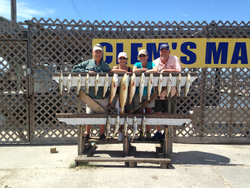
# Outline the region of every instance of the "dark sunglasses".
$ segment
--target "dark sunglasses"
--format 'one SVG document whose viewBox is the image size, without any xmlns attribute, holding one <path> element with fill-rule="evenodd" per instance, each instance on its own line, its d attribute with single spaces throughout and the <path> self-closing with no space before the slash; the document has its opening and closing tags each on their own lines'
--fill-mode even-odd
<svg viewBox="0 0 250 188">
<path fill-rule="evenodd" d="M 118 58 L 121 59 L 126 60 L 128 58 L 122 57 Z"/>
<path fill-rule="evenodd" d="M 138 56 L 140 57 L 146 57 L 146 55 L 142 54 L 140 55 Z"/>
</svg>

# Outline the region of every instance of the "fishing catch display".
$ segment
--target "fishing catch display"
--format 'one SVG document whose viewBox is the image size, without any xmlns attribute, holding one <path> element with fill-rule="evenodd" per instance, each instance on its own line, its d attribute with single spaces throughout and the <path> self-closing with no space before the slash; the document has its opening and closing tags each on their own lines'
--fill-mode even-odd
<svg viewBox="0 0 250 188">
<path fill-rule="evenodd" d="M 136 88 L 138 88 L 139 94 L 139 102 L 142 103 L 142 99 L 144 88 L 147 87 L 147 100 L 149 101 L 152 94 L 152 87 L 158 92 L 157 96 L 159 97 L 165 86 L 167 93 L 166 97 L 168 97 L 173 86 L 177 88 L 178 96 L 181 96 L 181 87 L 184 87 L 183 97 L 187 97 L 192 81 L 196 79 L 196 76 L 193 76 L 188 73 L 142 73 L 138 74 L 132 73 L 119 74 L 115 73 L 79 73 L 81 74 L 73 73 L 59 73 L 52 78 L 59 83 L 59 92 L 62 97 L 63 91 L 67 91 L 69 95 L 72 87 L 76 87 L 77 97 L 82 87 L 85 87 L 85 92 L 88 96 L 90 87 L 94 87 L 96 97 L 99 87 L 103 87 L 103 99 L 107 92 L 110 91 L 109 105 L 112 106 L 116 93 L 119 93 L 119 103 L 121 110 L 120 114 L 124 114 L 125 105 L 131 103 L 135 94 Z"/>
</svg>

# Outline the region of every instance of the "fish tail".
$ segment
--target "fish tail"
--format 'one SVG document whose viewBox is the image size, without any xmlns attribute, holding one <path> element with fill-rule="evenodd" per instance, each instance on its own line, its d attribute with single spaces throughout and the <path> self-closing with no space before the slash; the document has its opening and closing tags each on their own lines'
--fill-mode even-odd
<svg viewBox="0 0 250 188">
<path fill-rule="evenodd" d="M 110 106 L 112 106 L 112 98 L 110 98 L 110 100 L 108 104 Z"/>
</svg>

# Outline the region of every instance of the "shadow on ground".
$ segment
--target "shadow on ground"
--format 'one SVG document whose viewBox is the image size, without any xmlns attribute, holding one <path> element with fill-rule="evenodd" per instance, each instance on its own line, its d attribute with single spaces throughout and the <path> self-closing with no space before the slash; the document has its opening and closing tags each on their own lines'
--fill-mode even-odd
<svg viewBox="0 0 250 188">
<path fill-rule="evenodd" d="M 172 164 L 191 164 L 208 165 L 229 165 L 230 161 L 230 158 L 224 156 L 211 153 L 202 152 L 198 151 L 189 151 L 185 152 L 171 153 L 171 158 Z M 236 165 L 235 163 L 234 167 Z M 232 165 L 231 163 L 230 165 Z"/>
</svg>

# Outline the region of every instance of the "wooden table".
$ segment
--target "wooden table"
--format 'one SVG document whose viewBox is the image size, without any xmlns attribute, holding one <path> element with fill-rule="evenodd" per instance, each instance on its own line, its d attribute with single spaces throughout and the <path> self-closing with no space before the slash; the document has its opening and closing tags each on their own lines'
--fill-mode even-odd
<svg viewBox="0 0 250 188">
<path fill-rule="evenodd" d="M 122 142 L 115 139 L 101 140 L 98 138 L 92 138 L 86 141 L 83 137 L 84 133 L 83 130 L 85 124 L 105 124 L 109 113 L 111 117 L 111 124 L 115 125 L 116 114 L 114 114 L 115 111 L 108 112 L 93 99 L 86 94 L 80 89 L 79 104 L 81 100 L 97 113 L 95 114 L 73 114 L 69 113 L 65 114 L 61 113 L 56 115 L 58 120 L 65 123 L 78 126 L 78 157 L 75 158 L 76 163 L 96 161 L 101 162 L 125 162 L 125 166 L 133 167 L 137 166 L 137 162 L 159 162 L 162 168 L 166 168 L 172 162 L 169 156 L 172 151 L 172 126 L 180 126 L 191 120 L 191 115 L 155 114 L 146 114 L 147 121 L 147 125 L 155 126 L 156 125 L 164 125 L 165 139 L 162 141 L 144 141 L 146 140 L 139 141 L 135 139 L 132 143 L 151 143 L 153 144 L 160 143 L 161 147 L 156 147 L 156 153 L 159 158 L 136 158 L 135 156 L 136 148 L 131 145 L 131 141 L 125 135 Z M 123 143 L 123 156 L 117 158 L 111 157 L 112 158 L 90 157 L 92 153 L 95 149 L 97 144 L 115 144 L 118 143 Z M 134 116 L 136 116 L 139 123 L 144 115 L 137 113 L 142 109 L 146 107 L 150 102 L 157 98 L 157 92 L 154 92 L 151 96 L 149 101 L 144 102 L 140 106 L 133 110 L 132 114 L 128 114 L 120 115 L 120 125 L 124 125 L 125 117 L 128 117 L 129 126 L 132 126 Z M 76 87 L 79 73 L 71 73 L 72 81 L 72 87 Z M 95 85 L 94 79 L 98 73 L 90 73 L 90 87 Z M 104 79 L 107 73 L 99 73 L 100 81 L 100 86 L 104 86 Z M 179 74 L 177 73 L 172 73 L 172 86 L 176 86 L 176 80 Z M 163 87 L 166 86 L 169 73 L 163 73 Z M 157 86 L 159 75 L 158 73 L 154 73 L 153 86 Z M 58 84 L 61 73 L 53 73 L 53 78 Z M 182 73 L 181 84 L 183 87 L 186 81 L 187 73 Z M 70 73 L 63 73 L 63 82 L 66 87 L 67 79 Z M 85 84 L 86 73 L 80 73 L 83 87 Z M 197 73 L 190 73 L 192 83 L 196 79 Z M 145 73 L 145 86 L 147 86 L 148 78 L 150 74 Z M 118 74 L 118 86 L 123 75 L 124 74 Z M 137 87 L 139 84 L 140 74 L 137 74 Z M 108 73 L 111 81 L 112 79 L 113 73 Z M 80 112 L 80 106 L 78 106 L 78 112 Z M 110 80 L 109 85 L 112 84 Z"/>
</svg>

